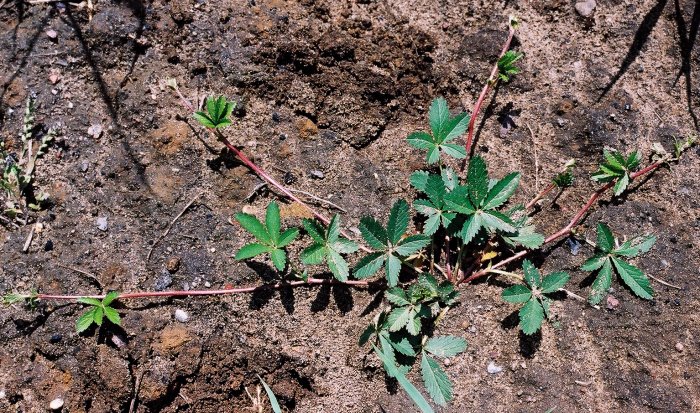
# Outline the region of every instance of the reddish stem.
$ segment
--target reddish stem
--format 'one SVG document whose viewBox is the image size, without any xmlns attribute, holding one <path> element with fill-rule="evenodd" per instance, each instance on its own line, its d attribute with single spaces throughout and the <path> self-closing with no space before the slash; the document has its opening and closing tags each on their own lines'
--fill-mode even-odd
<svg viewBox="0 0 700 413">
<path fill-rule="evenodd" d="M 240 150 L 230 143 L 230 141 L 218 130 L 214 128 L 206 128 L 209 133 L 213 135 L 238 157 L 241 162 L 242 162 L 257 174 L 261 178 L 276 188 L 287 197 L 303 207 L 315 217 L 327 225 L 330 223 L 330 219 L 315 210 L 297 197 L 290 191 L 254 163 Z M 179 89 L 175 89 L 183 104 L 192 112 L 194 112 L 194 108 L 190 102 L 180 93 Z M 349 239 L 355 238 L 349 234 L 344 229 L 339 232 L 345 237 Z M 366 252 L 372 252 L 370 249 L 360 244 L 359 248 Z"/>
<path fill-rule="evenodd" d="M 554 189 L 556 188 L 556 184 L 552 181 L 546 188 L 539 193 L 526 205 L 526 209 L 530 209 L 542 198 Z"/>
<path fill-rule="evenodd" d="M 369 286 L 372 282 L 360 280 L 349 280 L 344 282 L 333 279 L 323 279 L 309 278 L 308 281 L 295 281 L 286 283 L 266 284 L 258 286 L 232 289 L 210 290 L 172 291 L 148 292 L 140 292 L 120 294 L 117 298 L 121 300 L 128 299 L 158 297 L 174 297 L 197 296 L 228 295 L 232 294 L 249 293 L 264 290 L 287 288 L 314 285 L 344 285 L 356 287 L 362 287 Z M 99 295 L 67 295 L 37 294 L 36 299 L 53 300 L 76 300 L 83 297 L 99 299 L 105 298 L 105 294 Z"/>
<path fill-rule="evenodd" d="M 466 166 L 466 162 L 470 154 L 474 132 L 474 126 L 484 100 L 493 86 L 497 83 L 498 79 L 496 76 L 498 72 L 498 62 L 509 49 L 516 29 L 511 25 L 509 31 L 509 35 L 503 47 L 487 81 L 482 90 L 471 114 L 465 146 L 467 154 L 467 159 L 466 157 L 462 164 L 461 168 L 462 172 Z"/>
<path fill-rule="evenodd" d="M 573 217 L 566 226 L 546 238 L 544 244 L 550 243 L 564 236 L 568 235 L 571 231 L 582 219 L 586 213 L 604 193 L 615 185 L 615 182 L 610 182 L 601 187 L 591 195 L 589 199 L 579 211 Z M 467 283 L 487 275 L 489 269 L 497 269 L 526 255 L 533 250 L 523 250 L 506 259 L 502 260 L 488 268 L 481 270 L 462 280 L 458 283 Z M 630 181 L 631 181 L 656 169 L 665 163 L 664 160 L 653 163 L 639 171 L 630 174 Z"/>
</svg>

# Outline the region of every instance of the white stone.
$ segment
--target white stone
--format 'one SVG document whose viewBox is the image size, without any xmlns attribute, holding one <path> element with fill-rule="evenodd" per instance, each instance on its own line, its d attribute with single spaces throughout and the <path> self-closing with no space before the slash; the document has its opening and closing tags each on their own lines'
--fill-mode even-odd
<svg viewBox="0 0 700 413">
<path fill-rule="evenodd" d="M 175 319 L 180 322 L 184 323 L 188 321 L 189 320 L 189 316 L 188 313 L 183 310 L 179 309 L 176 309 L 175 314 Z"/>
<path fill-rule="evenodd" d="M 64 405 L 64 400 L 60 398 L 57 398 L 51 401 L 49 406 L 51 410 L 57 411 L 61 409 Z"/>
<path fill-rule="evenodd" d="M 495 362 L 491 361 L 487 367 L 487 372 L 490 374 L 497 374 L 502 372 L 503 371 L 503 367 L 499 366 L 496 365 Z"/>
</svg>

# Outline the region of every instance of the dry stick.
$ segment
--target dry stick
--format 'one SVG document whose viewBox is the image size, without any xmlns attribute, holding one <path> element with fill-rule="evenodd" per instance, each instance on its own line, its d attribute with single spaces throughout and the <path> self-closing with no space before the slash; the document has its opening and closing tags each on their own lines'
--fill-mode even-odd
<svg viewBox="0 0 700 413">
<path fill-rule="evenodd" d="M 82 270 L 66 265 L 59 263 L 56 264 L 56 265 L 63 268 L 76 272 L 85 276 L 91 279 L 97 283 L 100 287 L 102 285 L 97 276 L 96 275 Z"/>
<path fill-rule="evenodd" d="M 264 284 L 259 286 L 216 290 L 165 291 L 125 293 L 118 296 L 119 300 L 144 298 L 167 297 L 205 296 L 220 295 L 228 295 L 246 293 L 251 293 L 264 290 L 274 290 L 294 287 L 316 285 L 343 285 L 355 287 L 366 287 L 375 284 L 379 284 L 381 281 L 370 281 L 356 280 L 340 281 L 333 279 L 324 279 L 310 278 L 306 281 L 295 281 L 286 283 Z M 65 295 L 43 294 L 38 294 L 34 296 L 27 296 L 27 298 L 32 298 L 48 300 L 76 300 L 83 297 L 99 299 L 105 298 L 106 294 L 94 295 Z"/>
<path fill-rule="evenodd" d="M 490 90 L 494 87 L 498 80 L 497 76 L 498 70 L 498 62 L 509 49 L 516 29 L 514 24 L 510 24 L 508 37 L 495 64 L 494 65 L 490 75 L 473 109 L 468 127 L 468 132 L 465 145 L 467 156 L 462 163 L 461 171 L 464 171 L 471 149 L 474 132 L 474 126 L 484 100 Z"/>
<path fill-rule="evenodd" d="M 289 190 L 264 171 L 243 154 L 243 152 L 230 143 L 230 142 L 219 130 L 212 128 L 206 128 L 208 132 L 217 138 L 230 150 L 235 154 L 238 159 L 251 169 L 260 177 L 279 190 L 290 199 L 298 203 L 308 211 L 315 217 L 327 225 L 331 222 L 329 219 L 312 208 L 296 196 Z M 190 111 L 194 111 L 194 107 L 176 88 L 175 90 L 183 103 Z M 345 237 L 349 239 L 355 238 L 349 234 L 343 229 L 339 232 Z M 360 249 L 366 252 L 371 252 L 371 250 L 363 245 L 359 245 Z"/>
<path fill-rule="evenodd" d="M 671 284 L 665 281 L 655 277 L 649 274 L 647 274 L 649 277 L 650 278 L 661 284 L 675 289 L 682 290 L 682 287 Z"/>
<path fill-rule="evenodd" d="M 147 262 L 150 258 L 154 249 L 160 241 L 161 241 L 168 235 L 176 221 L 190 208 L 197 198 L 198 198 L 202 195 L 204 191 L 200 191 L 202 192 L 197 193 L 180 212 L 170 223 L 164 232 L 153 244 L 149 250 L 147 257 Z"/>
<path fill-rule="evenodd" d="M 586 203 L 575 215 L 566 226 L 545 239 L 544 244 L 550 243 L 570 233 L 573 228 L 580 222 L 586 213 L 604 193 L 615 185 L 615 181 L 604 185 L 591 195 L 589 199 Z M 481 270 L 458 282 L 458 284 L 471 282 L 488 274 L 489 270 L 496 269 L 521 258 L 534 250 L 524 250 L 517 253 L 512 256 L 497 263 L 488 268 Z M 631 181 L 650 172 L 655 170 L 666 162 L 665 159 L 654 163 L 637 172 L 630 174 L 630 181 Z"/>
</svg>

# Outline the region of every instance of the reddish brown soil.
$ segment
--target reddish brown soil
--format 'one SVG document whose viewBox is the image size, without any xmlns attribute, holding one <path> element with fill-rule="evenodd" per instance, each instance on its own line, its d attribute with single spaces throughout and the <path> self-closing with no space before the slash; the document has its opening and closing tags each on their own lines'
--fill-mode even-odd
<svg viewBox="0 0 700 413">
<path fill-rule="evenodd" d="M 38 94 L 38 121 L 47 126 L 60 124 L 63 134 L 37 168 L 36 186 L 49 192 L 54 205 L 32 217 L 45 225 L 26 253 L 21 253 L 29 228 L 0 228 L 0 292 L 13 290 L 87 294 L 114 289 L 120 291 L 152 290 L 165 277 L 167 260 L 177 256 L 181 262 L 169 288 L 259 284 L 276 277 L 265 262 L 236 263 L 232 254 L 249 239 L 239 227 L 228 223 L 260 180 L 196 127 L 163 80 L 174 77 L 189 99 L 220 93 L 241 102 L 228 136 L 269 173 L 345 207 L 348 229 L 364 215 L 382 216 L 395 198 L 411 196 L 407 175 L 423 165 L 423 156 L 404 143 L 408 132 L 425 127 L 428 102 L 437 95 L 470 111 L 506 35 L 508 14 L 518 15 L 522 22 L 514 47 L 525 53 L 523 73 L 488 97 L 475 151 L 486 157 L 495 176 L 518 169 L 524 176 L 515 201 L 527 202 L 570 157 L 578 159 L 577 184 L 537 217 L 538 228 L 547 235 L 562 226 L 595 187 L 588 179 L 604 146 L 649 153 L 652 142 L 665 144 L 697 129 L 700 5 L 690 0 L 599 1 L 592 18 L 578 16 L 571 0 L 482 2 L 281 0 L 223 1 L 94 1 L 94 12 L 62 3 L 31 4 L 12 0 L 0 3 L 0 138 L 15 146 L 27 93 Z M 31 312 L 17 305 L 0 311 L 0 411 L 44 412 L 53 398 L 62 397 L 69 412 L 127 412 L 140 382 L 135 412 L 237 412 L 251 406 L 244 389 L 253 391 L 260 373 L 290 412 L 404 412 L 413 409 L 405 394 L 385 377 L 375 357 L 357 346 L 357 337 L 380 308 L 379 291 L 324 286 L 224 298 L 170 299 L 123 303 L 123 328 L 105 328 L 77 336 L 73 325 L 81 308 L 47 301 Z M 548 325 L 532 340 L 515 329 L 514 308 L 498 298 L 504 284 L 489 281 L 463 287 L 459 305 L 452 310 L 439 332 L 467 337 L 470 349 L 445 368 L 455 384 L 455 400 L 444 412 L 591 412 L 700 412 L 699 188 L 700 164 L 695 150 L 670 169 L 660 170 L 621 199 L 598 204 L 581 229 L 591 238 L 596 221 L 607 221 L 621 236 L 654 231 L 660 239 L 654 249 L 636 262 L 651 274 L 682 288 L 673 289 L 654 282 L 655 301 L 641 301 L 616 283 L 612 295 L 621 302 L 615 310 L 597 310 L 575 300 L 556 301 L 560 329 Z M 544 270 L 565 269 L 573 275 L 572 291 L 586 296 L 586 274 L 577 270 L 589 249 L 574 256 L 564 242 L 535 257 Z M 201 196 L 146 259 L 148 251 L 176 214 L 199 192 Z M 251 207 L 259 213 L 274 195 L 254 196 Z M 298 225 L 299 208 L 285 208 L 286 223 Z M 186 309 L 191 319 L 185 324 L 173 320 L 175 308 Z M 105 130 L 99 138 L 87 135 L 88 127 L 98 124 Z M 486 373 L 490 360 L 505 368 L 499 375 Z M 98 217 L 109 219 L 106 232 L 97 228 Z M 98 275 L 96 281 L 63 265 Z M 321 170 L 323 180 L 309 175 Z"/>
</svg>

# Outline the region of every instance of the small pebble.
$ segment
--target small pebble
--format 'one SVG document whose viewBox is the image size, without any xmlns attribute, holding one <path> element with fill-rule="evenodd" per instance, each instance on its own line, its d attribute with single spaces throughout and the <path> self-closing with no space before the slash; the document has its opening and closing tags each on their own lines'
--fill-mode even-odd
<svg viewBox="0 0 700 413">
<path fill-rule="evenodd" d="M 684 345 L 682 343 L 678 342 L 677 344 L 676 342 L 675 349 L 679 352 L 683 352 L 684 350 Z"/>
<path fill-rule="evenodd" d="M 113 335 L 111 338 L 112 343 L 118 348 L 120 348 L 124 347 L 126 343 L 124 341 L 121 337 L 117 335 Z"/>
<path fill-rule="evenodd" d="M 311 170 L 309 174 L 312 178 L 317 179 L 322 179 L 324 178 L 324 174 L 321 171 L 317 170 Z"/>
<path fill-rule="evenodd" d="M 162 275 L 155 281 L 155 285 L 154 286 L 156 291 L 163 291 L 169 287 L 172 283 L 173 282 L 172 278 L 169 273 L 164 271 Z"/>
<path fill-rule="evenodd" d="M 615 296 L 608 295 L 606 305 L 607 309 L 612 310 L 618 307 L 619 305 L 619 300 L 614 297 Z"/>
<path fill-rule="evenodd" d="M 178 321 L 182 323 L 186 323 L 189 319 L 189 317 L 188 313 L 183 310 L 179 309 L 178 308 L 175 312 L 175 319 Z"/>
<path fill-rule="evenodd" d="M 50 343 L 55 344 L 61 341 L 62 339 L 62 335 L 57 333 L 51 336 L 49 340 Z"/>
<path fill-rule="evenodd" d="M 64 405 L 64 403 L 63 399 L 59 398 L 57 398 L 51 401 L 49 406 L 51 410 L 56 411 L 57 411 L 61 410 Z"/>
<path fill-rule="evenodd" d="M 443 362 L 445 366 L 450 366 L 452 362 L 451 359 L 447 358 L 445 358 Z"/>
<path fill-rule="evenodd" d="M 89 166 L 89 162 L 85 161 L 82 161 L 80 165 L 80 171 L 84 173 L 85 172 L 88 170 Z"/>
<path fill-rule="evenodd" d="M 580 1 L 575 4 L 575 9 L 581 16 L 586 17 L 590 17 L 593 13 L 596 6 L 596 0 L 587 0 L 585 1 Z"/>
<path fill-rule="evenodd" d="M 96 139 L 100 137 L 102 133 L 103 130 L 101 125 L 99 124 L 94 124 L 89 127 L 87 133 L 91 136 Z"/>
<path fill-rule="evenodd" d="M 496 365 L 495 362 L 491 361 L 487 367 L 487 372 L 490 374 L 497 374 L 502 372 L 503 371 L 503 367 L 499 366 Z"/>
<path fill-rule="evenodd" d="M 288 137 L 289 136 L 285 133 L 281 133 L 279 136 L 279 140 L 283 141 L 287 139 Z"/>
<path fill-rule="evenodd" d="M 625 104 L 624 107 L 624 109 L 628 111 L 631 110 L 631 105 L 629 104 Z"/>
<path fill-rule="evenodd" d="M 106 231 L 108 227 L 108 221 L 106 217 L 98 217 L 96 221 L 97 226 L 99 230 L 104 231 Z"/>
<path fill-rule="evenodd" d="M 204 284 L 205 288 L 209 288 L 211 287 L 211 283 L 207 281 Z"/>
<path fill-rule="evenodd" d="M 568 239 L 567 237 L 567 245 L 569 246 L 571 254 L 575 256 L 578 254 L 582 246 L 580 242 L 574 238 L 569 237 Z"/>
<path fill-rule="evenodd" d="M 1 391 L 0 389 L 0 399 L 4 399 L 6 396 L 6 392 L 3 388 Z"/>
<path fill-rule="evenodd" d="M 668 261 L 664 259 L 663 260 L 662 258 L 661 263 L 664 268 L 666 268 L 670 267 L 670 265 Z"/>
<path fill-rule="evenodd" d="M 279 112 L 276 112 L 276 111 L 272 113 L 272 120 L 275 122 L 279 122 L 280 120 L 280 116 Z"/>
<path fill-rule="evenodd" d="M 60 77 L 59 75 L 54 73 L 49 76 L 49 81 L 54 85 L 58 83 L 60 79 Z"/>
<path fill-rule="evenodd" d="M 476 333 L 477 331 L 476 327 L 474 326 L 470 326 L 468 330 L 471 333 Z"/>
<path fill-rule="evenodd" d="M 47 30 L 45 31 L 47 32 L 45 32 L 48 38 L 49 37 L 51 39 L 56 39 L 58 34 L 57 33 L 55 30 L 51 29 Z"/>
<path fill-rule="evenodd" d="M 181 261 L 180 257 L 174 256 L 176 257 L 171 257 L 166 263 L 166 268 L 170 273 L 174 273 L 178 271 L 180 267 L 181 263 Z"/>
</svg>

